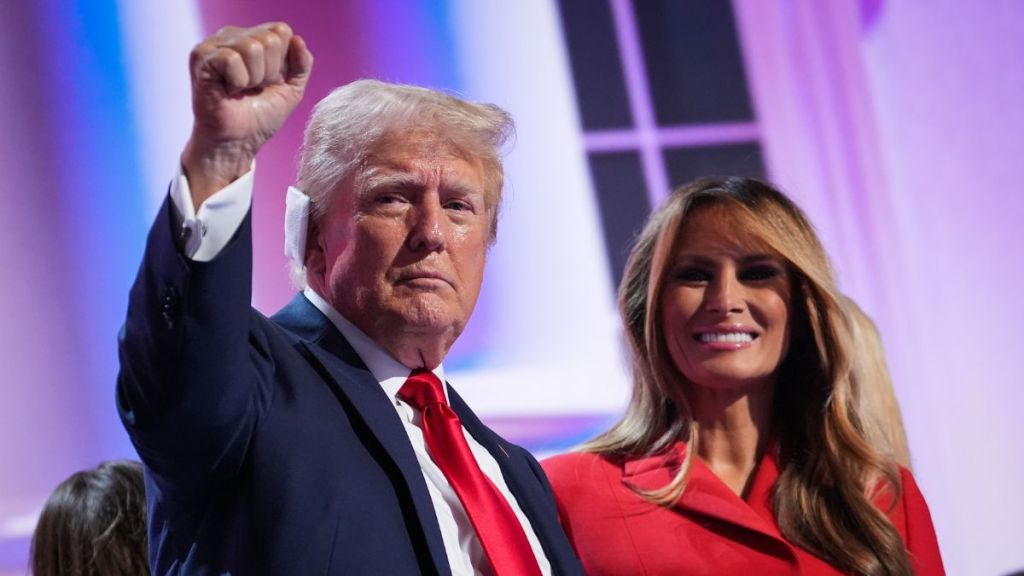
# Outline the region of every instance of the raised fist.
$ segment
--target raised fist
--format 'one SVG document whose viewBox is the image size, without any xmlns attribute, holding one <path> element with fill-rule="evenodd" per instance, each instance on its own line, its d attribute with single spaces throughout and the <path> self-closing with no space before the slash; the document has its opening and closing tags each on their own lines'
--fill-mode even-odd
<svg viewBox="0 0 1024 576">
<path fill-rule="evenodd" d="M 194 123 L 191 137 L 182 156 L 182 163 L 189 181 L 196 209 L 210 195 L 246 172 L 259 149 L 277 132 L 302 98 L 312 67 L 313 57 L 302 39 L 285 23 L 275 22 L 248 28 L 225 27 L 200 43 L 191 51 L 190 62 Z"/>
</svg>

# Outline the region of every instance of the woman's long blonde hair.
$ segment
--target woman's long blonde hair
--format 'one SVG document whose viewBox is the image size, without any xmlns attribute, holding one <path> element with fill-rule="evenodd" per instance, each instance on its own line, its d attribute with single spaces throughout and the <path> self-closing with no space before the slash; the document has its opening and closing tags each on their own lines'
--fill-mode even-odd
<svg viewBox="0 0 1024 576">
<path fill-rule="evenodd" d="M 631 400 L 621 421 L 581 448 L 617 460 L 660 454 L 680 442 L 688 443 L 686 460 L 668 487 L 642 495 L 654 502 L 666 506 L 675 502 L 684 491 L 697 440 L 691 410 L 685 395 L 686 380 L 671 360 L 661 324 L 660 296 L 682 231 L 695 209 L 718 206 L 744 224 L 743 234 L 752 234 L 787 262 L 793 286 L 790 351 L 777 372 L 774 408 L 774 432 L 779 441 L 780 476 L 774 488 L 773 505 L 778 525 L 787 539 L 824 559 L 842 571 L 868 575 L 911 574 L 909 558 L 900 535 L 884 513 L 871 503 L 873 495 L 885 488 L 899 494 L 899 469 L 867 440 L 857 412 L 855 384 L 850 377 L 852 349 L 850 329 L 826 254 L 806 216 L 789 198 L 762 181 L 737 177 L 721 179 L 698 179 L 675 190 L 660 209 L 652 215 L 630 254 L 619 292 L 619 306 L 632 357 L 634 380 Z"/>
<path fill-rule="evenodd" d="M 911 461 L 906 433 L 900 409 L 886 361 L 881 337 L 875 324 L 856 302 L 846 296 L 844 303 L 851 325 L 855 360 L 853 364 L 851 377 L 854 381 L 859 411 L 865 430 L 865 436 L 882 452 L 889 455 L 901 466 L 911 469 Z"/>
</svg>

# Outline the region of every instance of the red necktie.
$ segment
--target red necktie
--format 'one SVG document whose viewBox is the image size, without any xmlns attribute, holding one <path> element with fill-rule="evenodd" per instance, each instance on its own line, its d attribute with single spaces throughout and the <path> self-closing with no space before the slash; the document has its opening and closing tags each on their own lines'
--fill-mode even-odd
<svg viewBox="0 0 1024 576">
<path fill-rule="evenodd" d="M 447 404 L 440 380 L 430 371 L 416 369 L 409 377 L 398 393 L 399 397 L 421 412 L 425 440 L 431 456 L 451 484 L 468 515 L 496 576 L 541 575 L 535 556 L 524 531 L 510 505 L 478 465 L 465 438 L 460 420 Z"/>
</svg>

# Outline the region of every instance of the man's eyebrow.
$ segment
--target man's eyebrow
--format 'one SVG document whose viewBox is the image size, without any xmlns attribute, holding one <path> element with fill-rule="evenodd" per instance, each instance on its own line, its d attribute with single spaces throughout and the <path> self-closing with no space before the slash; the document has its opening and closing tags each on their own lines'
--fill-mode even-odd
<svg viewBox="0 0 1024 576">
<path fill-rule="evenodd" d="M 441 188 L 455 195 L 464 197 L 479 194 L 483 194 L 484 190 L 481 185 L 469 179 L 456 176 L 446 176 L 442 182 Z"/>
<path fill-rule="evenodd" d="M 416 190 L 422 188 L 425 184 L 422 178 L 414 172 L 396 171 L 390 171 L 386 169 L 372 168 L 363 173 L 361 189 L 366 193 L 382 189 L 387 189 L 399 191 L 408 190 Z M 441 188 L 447 192 L 459 196 L 468 196 L 483 193 L 482 188 L 470 179 L 450 174 L 443 178 Z"/>
<path fill-rule="evenodd" d="M 414 173 L 404 172 L 391 172 L 379 170 L 371 170 L 363 175 L 363 188 L 368 191 L 383 188 L 408 189 L 415 189 L 423 186 L 423 182 L 421 178 Z"/>
</svg>

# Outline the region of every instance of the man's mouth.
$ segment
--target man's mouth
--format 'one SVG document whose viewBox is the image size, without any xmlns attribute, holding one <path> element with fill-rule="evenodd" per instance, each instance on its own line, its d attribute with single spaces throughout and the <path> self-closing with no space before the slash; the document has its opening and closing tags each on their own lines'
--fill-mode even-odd
<svg viewBox="0 0 1024 576">
<path fill-rule="evenodd" d="M 398 279 L 398 283 L 411 284 L 423 284 L 427 285 L 431 284 L 444 283 L 450 285 L 452 284 L 445 275 L 437 272 L 427 271 L 418 271 L 402 274 Z"/>
</svg>

